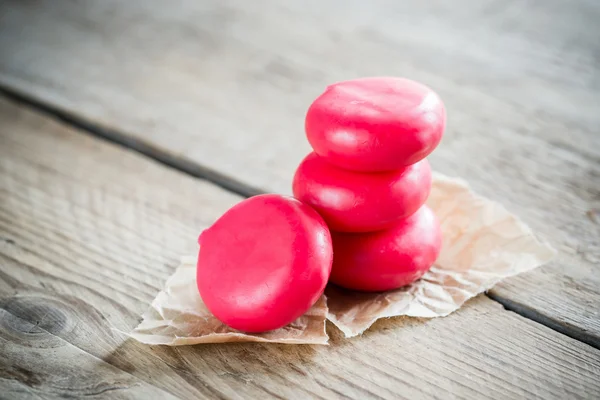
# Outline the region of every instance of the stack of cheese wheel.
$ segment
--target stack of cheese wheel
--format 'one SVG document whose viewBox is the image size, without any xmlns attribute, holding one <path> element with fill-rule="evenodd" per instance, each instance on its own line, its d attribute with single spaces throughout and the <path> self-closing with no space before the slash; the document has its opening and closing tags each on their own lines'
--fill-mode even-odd
<svg viewBox="0 0 600 400">
<path fill-rule="evenodd" d="M 445 127 L 445 109 L 438 95 L 426 86 L 407 79 L 383 77 L 351 80 L 332 85 L 312 103 L 307 113 L 305 127 L 308 139 L 314 151 L 301 162 L 294 177 L 293 191 L 296 198 L 317 210 L 329 227 L 333 242 L 333 264 L 330 281 L 345 288 L 364 291 L 383 291 L 402 287 L 420 278 L 431 266 L 439 254 L 442 239 L 438 220 L 425 203 L 431 188 L 431 168 L 425 157 L 433 151 L 440 141 Z"/>
</svg>

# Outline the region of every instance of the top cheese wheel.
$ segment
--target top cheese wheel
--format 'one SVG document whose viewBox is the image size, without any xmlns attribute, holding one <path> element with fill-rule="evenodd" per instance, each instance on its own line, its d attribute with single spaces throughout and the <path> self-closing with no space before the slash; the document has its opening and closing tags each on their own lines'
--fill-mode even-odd
<svg viewBox="0 0 600 400">
<path fill-rule="evenodd" d="M 222 322 L 235 329 L 248 332 L 259 332 L 277 329 L 291 323 L 307 311 L 322 295 L 330 274 L 333 258 L 331 236 L 325 222 L 314 209 L 291 197 L 271 194 L 256 196 L 243 201 L 232 208 L 201 234 L 199 239 L 200 247 L 197 269 L 197 284 L 200 295 L 208 309 Z"/>
<path fill-rule="evenodd" d="M 328 86 L 324 93 L 313 102 L 306 115 L 305 128 L 308 139 L 315 152 L 334 165 L 351 170 L 369 172 L 394 170 L 417 162 L 431 153 L 440 142 L 445 127 L 446 115 L 443 104 L 438 95 L 429 88 L 419 83 L 407 79 L 390 77 L 374 77 L 344 81 Z"/>
</svg>

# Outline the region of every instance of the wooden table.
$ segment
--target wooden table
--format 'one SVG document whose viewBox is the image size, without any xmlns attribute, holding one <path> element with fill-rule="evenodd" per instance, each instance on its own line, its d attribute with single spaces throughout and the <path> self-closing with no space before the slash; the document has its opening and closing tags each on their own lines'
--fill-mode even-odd
<svg viewBox="0 0 600 400">
<path fill-rule="evenodd" d="M 280 2 L 271 0 L 187 1 L 13 1 L 0 3 L 0 223 L 0 398 L 52 398 L 93 396 L 97 398 L 438 398 L 443 399 L 600 398 L 600 3 L 594 0 L 523 2 L 461 0 L 457 2 L 337 1 Z M 504 204 L 559 250 L 559 258 L 545 267 L 504 282 L 446 318 L 430 320 L 398 319 L 382 321 L 361 337 L 344 341 L 333 327 L 330 347 L 253 344 L 204 345 L 173 348 L 142 345 L 125 337 L 174 268 L 180 255 L 195 253 L 197 234 L 242 197 L 265 191 L 288 193 L 294 168 L 309 149 L 303 134 L 303 117 L 308 104 L 330 82 L 367 75 L 401 75 L 425 82 L 441 94 L 450 116 L 445 139 L 430 160 L 436 170 L 467 179 L 477 191 Z"/>
</svg>

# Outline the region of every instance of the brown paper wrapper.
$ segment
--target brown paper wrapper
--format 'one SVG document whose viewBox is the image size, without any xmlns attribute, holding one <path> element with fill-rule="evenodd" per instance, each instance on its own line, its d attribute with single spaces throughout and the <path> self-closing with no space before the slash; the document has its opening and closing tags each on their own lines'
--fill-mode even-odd
<svg viewBox="0 0 600 400">
<path fill-rule="evenodd" d="M 378 318 L 401 316 L 429 318 L 446 316 L 459 308 L 469 299 L 491 288 L 503 279 L 531 270 L 547 262 L 555 256 L 555 251 L 549 244 L 539 242 L 526 225 L 500 205 L 475 194 L 464 181 L 434 173 L 432 190 L 427 202 L 440 220 L 443 237 L 442 251 L 435 264 L 421 279 L 405 288 L 382 293 L 358 293 L 331 286 L 326 292 L 329 308 L 328 317 L 348 338 L 365 332 Z"/>
<path fill-rule="evenodd" d="M 327 302 L 323 296 L 316 305 L 297 321 L 279 330 L 258 334 L 246 334 L 227 327 L 209 313 L 197 292 L 195 280 L 195 258 L 185 258 L 144 315 L 142 323 L 130 334 L 131 338 L 150 344 L 178 345 L 248 341 L 299 344 L 326 344 L 325 318 L 329 319 L 348 337 L 359 335 L 371 326 L 377 319 L 396 316 L 407 316 L 429 318 L 445 316 L 458 309 L 469 299 L 489 289 L 501 280 L 533 269 L 549 261 L 556 253 L 548 244 L 538 241 L 528 227 L 500 205 L 473 193 L 464 181 L 434 173 L 432 191 L 427 203 L 440 219 L 443 235 L 443 248 L 435 265 L 418 281 L 402 289 L 381 293 L 358 293 L 331 286 L 326 289 Z"/>
<path fill-rule="evenodd" d="M 174 273 L 167 281 L 164 288 L 153 301 L 150 307 L 143 315 L 143 321 L 128 335 L 142 343 L 176 346 L 206 343 L 245 342 L 265 342 L 295 344 L 327 344 L 328 339 L 325 329 L 327 309 L 325 296 L 321 297 L 309 311 L 292 323 L 285 327 L 274 331 L 256 334 L 245 333 L 229 328 L 212 315 L 203 303 L 196 286 L 196 259 L 192 257 L 182 257 L 181 263 Z"/>
</svg>

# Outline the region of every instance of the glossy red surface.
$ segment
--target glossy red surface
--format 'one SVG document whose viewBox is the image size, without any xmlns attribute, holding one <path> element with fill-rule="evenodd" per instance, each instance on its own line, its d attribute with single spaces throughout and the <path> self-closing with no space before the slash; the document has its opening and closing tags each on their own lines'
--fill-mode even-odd
<svg viewBox="0 0 600 400">
<path fill-rule="evenodd" d="M 426 86 L 408 79 L 388 77 L 377 77 L 345 81 L 328 86 L 324 93 L 313 102 L 306 115 L 305 128 L 308 139 L 315 152 L 324 157 L 330 162 L 345 169 L 370 172 L 394 170 L 414 163 L 424 158 L 439 144 L 445 127 L 446 115 L 444 107 L 438 95 Z"/>
<path fill-rule="evenodd" d="M 366 232 L 383 229 L 392 225 L 397 221 L 413 213 L 425 203 L 431 188 L 431 171 L 428 161 L 424 159 L 417 163 L 396 171 L 376 173 L 360 173 L 339 168 L 327 162 L 315 153 L 310 153 L 299 166 L 293 179 L 293 193 L 296 198 L 316 209 L 332 230 L 344 232 Z"/>
<path fill-rule="evenodd" d="M 200 248 L 197 271 L 197 283 L 200 294 L 207 307 L 219 320 L 235 329 L 248 332 L 261 332 L 280 328 L 290 323 L 303 314 L 316 302 L 323 292 L 330 273 L 332 262 L 332 245 L 329 231 L 323 219 L 310 207 L 290 197 L 271 194 L 252 197 L 234 206 L 199 236 Z"/>
<path fill-rule="evenodd" d="M 439 254 L 442 243 L 442 238 L 439 222 L 431 210 L 427 206 L 423 206 L 414 214 L 398 223 L 389 229 L 377 232 L 359 234 L 341 233 L 332 232 L 333 245 L 335 256 L 330 281 L 338 285 L 350 289 L 362 291 L 382 291 L 394 289 L 407 285 L 418 279 L 432 266 Z"/>
</svg>

